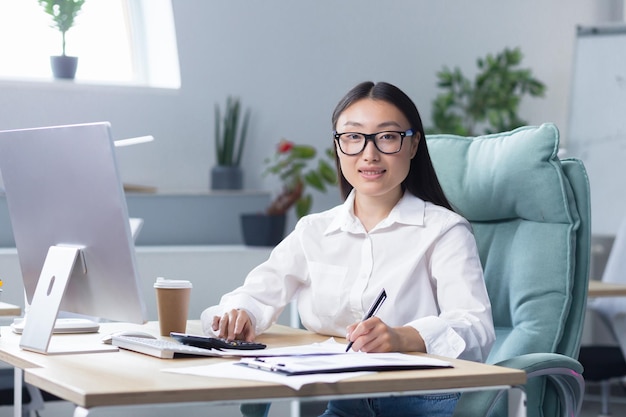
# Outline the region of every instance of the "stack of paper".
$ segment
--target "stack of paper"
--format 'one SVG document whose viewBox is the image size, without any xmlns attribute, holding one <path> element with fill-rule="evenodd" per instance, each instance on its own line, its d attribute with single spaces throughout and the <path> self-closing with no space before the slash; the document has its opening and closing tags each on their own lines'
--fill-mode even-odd
<svg viewBox="0 0 626 417">
<path fill-rule="evenodd" d="M 430 357 L 395 353 L 377 353 L 345 352 L 346 345 L 338 343 L 332 338 L 323 343 L 255 351 L 264 356 L 250 357 L 243 357 L 238 361 L 232 361 L 211 365 L 164 369 L 163 371 L 210 377 L 243 379 L 279 383 L 297 390 L 306 384 L 324 382 L 328 383 L 380 371 L 436 368 L 453 366 L 448 362 Z"/>
<path fill-rule="evenodd" d="M 449 362 L 428 357 L 411 355 L 399 353 L 367 353 L 354 352 L 345 354 L 327 355 L 283 356 L 248 358 L 242 358 L 238 364 L 256 369 L 290 375 L 299 375 L 323 373 L 332 373 L 362 371 L 385 371 L 400 370 L 423 369 L 443 367 L 452 367 Z"/>
</svg>

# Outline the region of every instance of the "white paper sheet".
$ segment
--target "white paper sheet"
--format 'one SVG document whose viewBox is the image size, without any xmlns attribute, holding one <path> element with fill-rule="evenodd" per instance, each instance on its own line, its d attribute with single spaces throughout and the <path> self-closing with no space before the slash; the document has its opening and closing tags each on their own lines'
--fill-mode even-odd
<svg viewBox="0 0 626 417">
<path fill-rule="evenodd" d="M 277 360 L 281 362 L 291 361 L 304 362 L 307 366 L 311 366 L 311 360 L 321 363 L 342 364 L 343 362 L 353 365 L 365 364 L 379 366 L 383 363 L 392 364 L 403 364 L 408 363 L 426 367 L 440 367 L 452 366 L 448 362 L 428 357 L 408 355 L 399 353 L 390 353 L 370 354 L 358 352 L 345 352 L 346 344 L 338 343 L 333 337 L 324 342 L 305 345 L 255 351 L 257 353 L 263 352 L 262 357 L 270 361 Z M 243 358 L 239 361 L 231 361 L 208 365 L 163 369 L 162 372 L 167 372 L 218 378 L 232 378 L 276 383 L 288 386 L 295 390 L 299 390 L 304 384 L 319 383 L 330 383 L 353 377 L 374 373 L 373 371 L 359 371 L 328 373 L 315 373 L 303 375 L 289 375 L 242 365 L 242 362 L 248 362 L 254 359 Z M 249 356 L 251 352 L 239 351 L 241 355 Z"/>
<path fill-rule="evenodd" d="M 212 365 L 186 367 L 182 368 L 171 368 L 161 370 L 165 372 L 178 373 L 208 377 L 221 378 L 227 377 L 228 378 L 241 379 L 276 383 L 288 386 L 295 390 L 299 390 L 303 385 L 320 382 L 325 383 L 333 383 L 345 379 L 373 373 L 374 372 L 355 372 L 324 374 L 314 374 L 308 375 L 288 376 L 272 372 L 268 372 L 239 365 L 234 362 L 230 361 Z"/>
</svg>

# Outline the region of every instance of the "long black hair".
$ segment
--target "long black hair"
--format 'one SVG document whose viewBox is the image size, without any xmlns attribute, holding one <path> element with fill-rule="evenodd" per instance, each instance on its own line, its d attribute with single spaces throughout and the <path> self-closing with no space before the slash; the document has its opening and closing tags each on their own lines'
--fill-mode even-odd
<svg viewBox="0 0 626 417">
<path fill-rule="evenodd" d="M 413 101 L 402 91 L 394 85 L 383 82 L 375 83 L 368 81 L 359 84 L 353 88 L 339 101 L 332 115 L 332 125 L 334 130 L 338 119 L 347 107 L 362 99 L 368 98 L 388 102 L 400 110 L 411 124 L 411 128 L 419 137 L 420 142 L 415 157 L 411 160 L 409 172 L 402 184 L 403 189 L 425 201 L 453 210 L 442 189 L 431 161 L 426 143 L 423 125 L 417 108 Z M 346 179 L 341 170 L 337 151 L 335 158 L 341 194 L 344 199 L 348 196 L 353 187 Z"/>
</svg>

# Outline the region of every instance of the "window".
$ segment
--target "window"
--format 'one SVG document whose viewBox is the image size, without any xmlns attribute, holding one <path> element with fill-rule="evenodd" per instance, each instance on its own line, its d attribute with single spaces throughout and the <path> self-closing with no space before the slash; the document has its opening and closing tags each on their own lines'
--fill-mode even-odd
<svg viewBox="0 0 626 417">
<path fill-rule="evenodd" d="M 84 4 L 74 26 L 66 34 L 66 54 L 79 57 L 76 81 L 87 82 L 141 85 L 168 88 L 180 88 L 180 77 L 173 14 L 170 0 L 87 0 Z M 50 27 L 51 20 L 36 0 L 0 0 L 0 40 L 0 77 L 6 79 L 51 80 L 49 56 L 61 54 L 61 34 L 55 29 Z"/>
</svg>

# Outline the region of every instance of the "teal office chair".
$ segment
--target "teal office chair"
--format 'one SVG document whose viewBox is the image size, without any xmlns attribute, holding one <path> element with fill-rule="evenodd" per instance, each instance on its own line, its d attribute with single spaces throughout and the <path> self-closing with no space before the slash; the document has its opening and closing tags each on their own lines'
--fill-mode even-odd
<svg viewBox="0 0 626 417">
<path fill-rule="evenodd" d="M 430 153 L 444 191 L 454 208 L 472 223 L 484 269 L 484 275 L 492 306 L 497 338 L 487 363 L 526 370 L 529 379 L 526 385 L 528 416 L 576 416 L 580 411 L 584 391 L 583 368 L 577 360 L 587 299 L 590 252 L 590 216 L 589 187 L 585 169 L 580 161 L 572 159 L 562 160 L 558 159 L 559 137 L 557 128 L 550 123 L 536 127 L 524 127 L 508 132 L 472 138 L 449 135 L 433 135 L 426 137 Z M 463 393 L 454 416 L 506 416 L 506 396 L 491 391 Z"/>
</svg>

